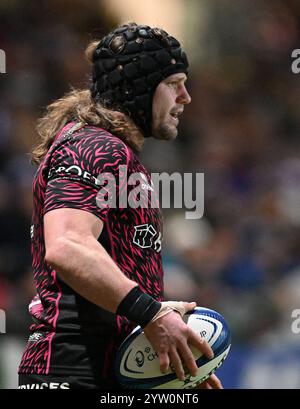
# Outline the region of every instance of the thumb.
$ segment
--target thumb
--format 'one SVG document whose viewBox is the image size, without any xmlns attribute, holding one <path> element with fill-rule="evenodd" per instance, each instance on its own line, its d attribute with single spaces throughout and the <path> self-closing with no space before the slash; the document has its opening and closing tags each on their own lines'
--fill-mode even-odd
<svg viewBox="0 0 300 409">
<path fill-rule="evenodd" d="M 182 302 L 182 306 L 184 307 L 185 311 L 185 313 L 194 309 L 196 306 L 197 305 L 196 302 Z"/>
<path fill-rule="evenodd" d="M 164 302 L 160 303 L 162 304 L 161 308 L 154 318 L 153 317 L 152 321 L 157 319 L 161 317 L 172 310 L 177 312 L 183 317 L 185 313 L 192 310 L 196 307 L 196 303 L 194 302 L 173 301 L 166 301 L 168 302 Z"/>
</svg>

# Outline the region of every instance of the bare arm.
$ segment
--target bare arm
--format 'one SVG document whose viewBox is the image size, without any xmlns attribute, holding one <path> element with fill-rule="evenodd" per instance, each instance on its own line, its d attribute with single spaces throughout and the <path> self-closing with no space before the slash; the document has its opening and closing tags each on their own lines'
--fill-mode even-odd
<svg viewBox="0 0 300 409">
<path fill-rule="evenodd" d="M 67 208 L 68 209 L 58 209 L 48 212 L 44 217 L 44 228 L 46 252 L 45 258 L 48 263 L 56 269 L 63 280 L 75 291 L 86 299 L 103 308 L 111 312 L 115 312 L 120 302 L 126 295 L 137 283 L 127 278 L 118 267 L 103 247 L 97 240 L 101 233 L 103 228 L 103 222 L 93 214 L 79 210 Z"/>
<path fill-rule="evenodd" d="M 45 260 L 59 272 L 61 278 L 75 291 L 86 299 L 107 310 L 115 313 L 120 303 L 137 283 L 127 278 L 118 267 L 109 255 L 97 240 L 103 229 L 103 224 L 100 219 L 88 212 L 68 208 L 49 211 L 44 218 L 44 228 L 46 251 Z M 146 335 L 159 355 L 161 371 L 165 373 L 172 362 L 179 378 L 184 380 L 184 371 L 182 365 L 182 359 L 192 375 L 196 375 L 197 367 L 191 351 L 189 345 L 193 345 L 208 356 L 212 358 L 212 351 L 207 342 L 189 328 L 177 312 L 171 312 L 166 315 L 147 325 L 144 330 Z M 186 311 L 193 309 L 196 305 L 186 303 Z"/>
</svg>

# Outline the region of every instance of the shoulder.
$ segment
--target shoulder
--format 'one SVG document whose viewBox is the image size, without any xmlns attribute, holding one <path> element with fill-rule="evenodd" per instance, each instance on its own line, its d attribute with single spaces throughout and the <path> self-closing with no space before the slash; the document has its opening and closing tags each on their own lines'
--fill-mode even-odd
<svg viewBox="0 0 300 409">
<path fill-rule="evenodd" d="M 112 134 L 106 130 L 92 125 L 86 125 L 70 134 L 71 124 L 68 124 L 60 130 L 50 150 L 58 152 L 68 150 L 66 151 L 75 152 L 79 154 L 83 154 L 88 152 L 92 152 L 93 156 L 115 154 L 119 154 L 128 158 L 132 157 L 133 153 L 132 149 L 118 137 Z"/>
<path fill-rule="evenodd" d="M 63 163 L 76 164 L 77 166 L 81 165 L 87 168 L 99 171 L 105 169 L 109 166 L 116 167 L 122 164 L 127 165 L 132 161 L 133 152 L 122 140 L 103 129 L 98 127 L 87 125 L 72 133 L 68 132 L 72 127 L 67 125 L 59 134 L 55 141 L 50 153 L 51 159 L 51 164 L 56 166 Z"/>
<path fill-rule="evenodd" d="M 80 130 L 74 134 L 70 141 L 72 144 L 76 144 L 89 145 L 95 149 L 102 147 L 105 150 L 112 150 L 123 151 L 128 154 L 131 150 L 121 139 L 104 129 L 94 126 L 86 125 Z"/>
</svg>

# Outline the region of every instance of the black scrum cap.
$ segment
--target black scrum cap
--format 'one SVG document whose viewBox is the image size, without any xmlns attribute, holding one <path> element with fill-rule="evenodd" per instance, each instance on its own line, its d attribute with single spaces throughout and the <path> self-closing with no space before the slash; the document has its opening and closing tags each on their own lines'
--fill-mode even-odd
<svg viewBox="0 0 300 409">
<path fill-rule="evenodd" d="M 129 115 L 143 132 L 144 136 L 151 136 L 152 101 L 155 90 L 159 83 L 170 75 L 181 72 L 187 74 L 188 64 L 187 58 L 178 41 L 163 30 L 143 25 L 128 24 L 120 27 L 103 38 L 98 45 L 93 55 L 93 74 L 91 92 L 93 100 L 101 103 L 107 108 L 119 110 Z"/>
</svg>

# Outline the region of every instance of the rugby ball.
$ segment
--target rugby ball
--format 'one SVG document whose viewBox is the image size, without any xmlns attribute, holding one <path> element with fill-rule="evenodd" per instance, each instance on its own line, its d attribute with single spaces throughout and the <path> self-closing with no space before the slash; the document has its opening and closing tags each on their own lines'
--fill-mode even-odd
<svg viewBox="0 0 300 409">
<path fill-rule="evenodd" d="M 180 381 L 171 369 L 165 374 L 161 374 L 158 356 L 154 350 L 140 327 L 136 327 L 133 331 L 123 342 L 117 351 L 115 368 L 117 380 L 123 388 L 134 389 L 186 389 L 193 388 L 207 379 L 223 362 L 229 353 L 231 342 L 230 332 L 227 324 L 222 315 L 215 311 L 210 309 L 200 307 L 196 307 L 193 311 L 186 313 L 183 318 L 187 325 L 208 342 L 214 353 L 214 358 L 209 359 L 193 346 L 191 348 L 193 352 L 198 369 L 197 375 L 193 378 L 188 372 L 184 381 Z"/>
</svg>

